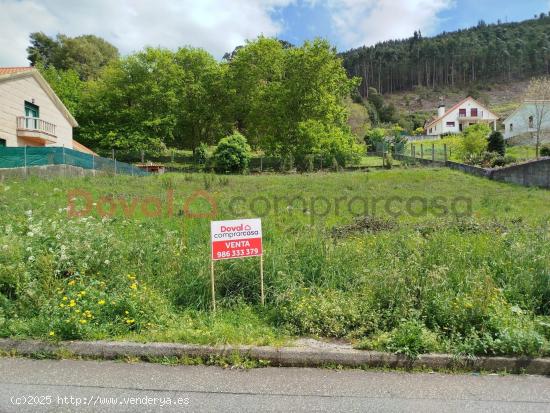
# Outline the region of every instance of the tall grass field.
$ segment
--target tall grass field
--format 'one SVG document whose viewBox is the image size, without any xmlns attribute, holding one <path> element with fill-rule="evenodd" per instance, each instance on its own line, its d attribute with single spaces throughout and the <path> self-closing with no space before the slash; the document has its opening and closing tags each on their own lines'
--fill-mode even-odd
<svg viewBox="0 0 550 413">
<path fill-rule="evenodd" d="M 4 181 L 0 186 L 0 336 L 16 338 L 161 341 L 218 344 L 285 344 L 300 336 L 348 340 L 358 348 L 390 351 L 412 356 L 429 351 L 471 355 L 550 356 L 550 191 L 494 182 L 444 169 L 403 169 L 367 172 L 232 176 L 168 174 L 141 178 L 114 176 L 44 180 Z M 214 220 L 262 217 L 266 305 L 260 305 L 259 258 L 220 261 L 215 264 L 217 312 L 210 311 L 210 220 Z"/>
</svg>

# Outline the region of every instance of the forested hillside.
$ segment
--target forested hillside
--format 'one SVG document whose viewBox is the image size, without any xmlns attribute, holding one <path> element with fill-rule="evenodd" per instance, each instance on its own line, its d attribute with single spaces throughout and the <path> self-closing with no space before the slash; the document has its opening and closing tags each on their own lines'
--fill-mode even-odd
<svg viewBox="0 0 550 413">
<path fill-rule="evenodd" d="M 409 90 L 416 86 L 422 86 L 431 88 L 450 87 L 463 87 L 475 83 L 480 84 L 525 79 L 532 76 L 550 74 L 550 14 L 541 13 L 537 18 L 517 23 L 505 23 L 487 24 L 481 21 L 476 27 L 426 38 L 418 30 L 410 39 L 386 41 L 373 46 L 354 49 L 342 54 L 345 66 L 349 74 L 363 79 L 359 92 L 365 97 L 368 93 L 368 87 L 374 87 L 381 93 L 390 93 L 401 90 Z"/>
</svg>

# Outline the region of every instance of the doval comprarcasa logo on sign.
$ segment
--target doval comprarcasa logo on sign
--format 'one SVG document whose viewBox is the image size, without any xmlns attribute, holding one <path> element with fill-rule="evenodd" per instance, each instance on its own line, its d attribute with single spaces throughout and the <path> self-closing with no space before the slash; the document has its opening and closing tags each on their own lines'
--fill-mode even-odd
<svg viewBox="0 0 550 413">
<path fill-rule="evenodd" d="M 217 260 L 262 256 L 262 232 L 260 219 L 240 219 L 242 220 L 219 221 L 211 221 L 212 260 Z"/>
</svg>

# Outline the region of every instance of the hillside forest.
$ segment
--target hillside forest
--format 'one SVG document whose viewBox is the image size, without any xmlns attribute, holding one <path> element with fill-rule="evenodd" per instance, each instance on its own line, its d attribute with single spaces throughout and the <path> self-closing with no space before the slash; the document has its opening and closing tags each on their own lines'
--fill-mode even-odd
<svg viewBox="0 0 550 413">
<path fill-rule="evenodd" d="M 95 150 L 123 150 L 161 152 L 169 148 L 196 150 L 200 145 L 213 145 L 235 132 L 242 134 L 251 148 L 273 157 L 290 158 L 298 164 L 304 164 L 310 156 L 321 157 L 327 164 L 335 160 L 341 165 L 351 162 L 363 151 L 361 145 L 371 129 L 382 128 L 393 133 L 421 133 L 426 120 L 433 115 L 432 111 L 414 109 L 395 100 L 405 91 L 437 94 L 446 88 L 479 98 L 477 91 L 497 82 L 512 82 L 550 73 L 550 16 L 543 13 L 533 19 L 517 23 L 485 24 L 482 20 L 476 27 L 426 38 L 418 30 L 409 39 L 389 41 L 339 54 L 326 40 L 318 39 L 296 46 L 282 40 L 260 37 L 238 47 L 219 61 L 203 49 L 188 47 L 172 50 L 150 47 L 122 57 L 115 46 L 96 36 L 86 35 L 73 38 L 60 34 L 52 38 L 43 33 L 31 33 L 28 60 L 38 68 L 79 122 L 74 137 Z"/>
</svg>

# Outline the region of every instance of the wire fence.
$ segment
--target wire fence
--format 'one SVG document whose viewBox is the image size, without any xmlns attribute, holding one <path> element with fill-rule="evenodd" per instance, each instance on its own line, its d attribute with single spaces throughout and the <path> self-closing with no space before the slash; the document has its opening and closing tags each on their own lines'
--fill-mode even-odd
<svg viewBox="0 0 550 413">
<path fill-rule="evenodd" d="M 164 172 L 174 172 L 187 173 L 211 171 L 216 169 L 215 160 L 211 155 L 205 160 L 199 160 L 195 158 L 191 152 L 185 152 L 178 150 L 171 152 L 159 153 L 143 151 L 135 151 L 109 149 L 105 150 L 99 150 L 98 153 L 105 157 L 129 163 L 139 163 L 144 165 L 153 164 L 162 165 Z M 325 156 L 315 155 L 306 155 L 303 159 L 297 160 L 290 156 L 276 156 L 256 155 L 251 158 L 248 167 L 249 171 L 254 173 L 269 172 L 284 172 L 297 169 L 302 170 L 318 171 L 327 170 L 334 170 L 343 166 L 341 163 Z M 353 168 L 355 165 L 345 165 L 346 168 Z"/>
<path fill-rule="evenodd" d="M 100 171 L 112 174 L 123 174 L 137 176 L 142 176 L 149 175 L 149 173 L 131 164 L 114 159 L 110 159 L 81 152 L 74 150 L 61 147 L 0 147 L 0 169 L 13 168 L 26 168 L 50 165 L 68 165 L 85 169 Z"/>
<path fill-rule="evenodd" d="M 447 162 L 452 155 L 451 150 L 446 144 L 437 144 L 407 143 L 403 142 L 392 144 L 388 142 L 378 142 L 375 147 L 375 154 L 383 157 L 387 154 L 391 154 L 396 157 L 402 157 L 412 161 L 417 160 L 422 160 L 436 162 Z"/>
</svg>

